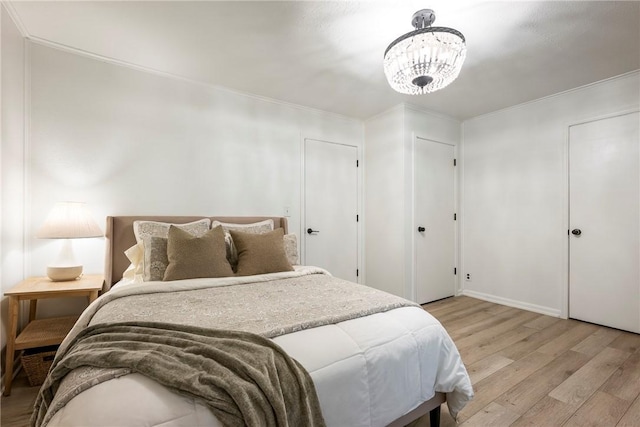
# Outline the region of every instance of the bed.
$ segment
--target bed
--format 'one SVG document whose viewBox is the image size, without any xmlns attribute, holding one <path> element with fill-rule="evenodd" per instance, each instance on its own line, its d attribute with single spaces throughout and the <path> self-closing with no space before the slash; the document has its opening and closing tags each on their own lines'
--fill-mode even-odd
<svg viewBox="0 0 640 427">
<path fill-rule="evenodd" d="M 304 369 L 312 380 L 324 423 L 329 426 L 403 426 L 429 413 L 431 425 L 439 424 L 440 406 L 446 401 L 454 417 L 473 396 L 470 380 L 454 344 L 438 321 L 415 304 L 369 288 L 337 279 L 318 267 L 295 265 L 288 271 L 234 277 L 202 278 L 137 283 L 130 277 L 122 279 L 133 268 L 125 252 L 137 245 L 134 223 L 190 224 L 205 220 L 213 224 L 239 225 L 241 233 L 225 231 L 226 254 L 229 258 L 229 235 L 235 236 L 239 245 L 251 225 L 269 222 L 273 231 L 268 234 L 288 235 L 286 218 L 270 217 L 121 216 L 107 218 L 106 238 L 105 287 L 102 295 L 83 314 L 61 347 L 53 366 L 61 365 L 60 356 L 72 346 L 73 338 L 89 330 L 121 322 L 137 322 L 145 326 L 148 320 L 169 319 L 172 324 L 246 331 L 266 337 Z M 48 378 L 36 402 L 37 425 L 160 426 L 223 425 L 208 405 L 188 394 L 177 393 L 170 384 L 162 385 L 133 369 L 107 371 L 94 368 L 75 369 L 54 387 L 47 388 Z M 48 400 L 42 396 L 51 393 Z"/>
</svg>

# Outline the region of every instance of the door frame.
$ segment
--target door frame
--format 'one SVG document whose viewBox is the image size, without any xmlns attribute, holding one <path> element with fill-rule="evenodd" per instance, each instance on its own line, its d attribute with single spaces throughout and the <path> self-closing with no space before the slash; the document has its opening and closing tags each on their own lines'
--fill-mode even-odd
<svg viewBox="0 0 640 427">
<path fill-rule="evenodd" d="M 567 230 L 567 234 L 563 234 L 562 245 L 562 275 L 565 279 L 564 284 L 561 288 L 560 301 L 560 317 L 564 319 L 569 319 L 570 293 L 570 236 L 568 232 L 570 227 L 570 160 L 569 156 L 570 142 L 570 127 L 594 122 L 622 116 L 634 113 L 640 113 L 640 107 L 636 105 L 614 112 L 595 116 L 589 116 L 582 119 L 566 122 L 564 127 L 563 166 L 564 170 L 562 174 L 564 180 L 563 187 L 565 190 L 563 196 L 563 216 L 562 221 L 564 230 Z"/>
<path fill-rule="evenodd" d="M 404 290 L 412 301 L 417 301 L 417 255 L 415 227 L 416 227 L 416 217 L 415 213 L 416 205 L 416 187 L 415 183 L 416 173 L 416 145 L 419 139 L 425 141 L 446 145 L 453 147 L 454 153 L 454 158 L 458 162 L 453 172 L 454 176 L 453 189 L 454 207 L 454 211 L 457 215 L 454 226 L 454 265 L 451 267 L 458 269 L 460 262 L 459 249 L 460 251 L 460 224 L 462 220 L 459 201 L 459 172 L 460 168 L 459 149 L 458 144 L 450 142 L 445 142 L 412 133 L 410 150 L 411 156 L 411 176 L 407 195 L 410 199 L 410 220 L 406 231 L 408 235 L 408 240 L 411 250 L 409 260 L 410 279 L 409 284 L 409 289 Z M 461 291 L 460 286 L 460 270 L 454 276 L 454 296 L 459 295 Z"/>
<path fill-rule="evenodd" d="M 330 141 L 324 138 L 319 138 L 301 135 L 300 140 L 300 156 L 301 171 L 300 180 L 301 184 L 300 189 L 300 201 L 299 256 L 301 265 L 306 265 L 306 241 L 307 235 L 305 231 L 306 209 L 306 179 L 305 175 L 306 167 L 306 141 L 308 140 L 356 148 L 357 152 L 357 159 L 359 163 L 357 170 L 357 213 L 359 217 L 357 224 L 357 267 L 359 274 L 356 282 L 360 284 L 365 283 L 364 252 L 363 232 L 365 219 L 363 214 L 364 210 L 363 201 L 363 188 L 364 168 L 362 150 L 362 144 L 347 143 L 340 141 Z"/>
</svg>

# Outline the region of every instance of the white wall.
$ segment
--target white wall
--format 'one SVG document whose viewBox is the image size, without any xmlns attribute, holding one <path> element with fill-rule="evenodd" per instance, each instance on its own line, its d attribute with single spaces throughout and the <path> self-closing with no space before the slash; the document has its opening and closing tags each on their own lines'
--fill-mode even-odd
<svg viewBox="0 0 640 427">
<path fill-rule="evenodd" d="M 301 140 L 306 137 L 362 146 L 363 122 L 331 114 L 262 99 L 96 60 L 32 43 L 31 50 L 31 129 L 27 170 L 29 214 L 26 225 L 28 236 L 33 236 L 53 204 L 61 200 L 86 201 L 101 225 L 107 215 L 165 214 L 180 215 L 284 215 L 284 206 L 291 207 L 290 230 L 298 234 L 301 226 L 300 210 L 301 192 Z M 104 240 L 86 239 L 73 242 L 86 272 L 102 272 L 104 258 Z M 57 251 L 59 242 L 29 238 L 31 274 L 43 274 L 47 263 Z M 71 306 L 44 301 L 42 305 L 47 315 L 69 312 Z M 73 309 L 80 311 L 85 304 L 78 301 Z"/>
<path fill-rule="evenodd" d="M 463 123 L 463 164 L 462 201 L 463 223 L 462 273 L 471 273 L 471 281 L 463 281 L 466 294 L 518 306 L 553 315 L 566 315 L 568 206 L 567 201 L 567 163 L 566 150 L 568 125 L 637 107 L 640 96 L 640 73 L 636 72 L 578 89 L 468 120 Z"/>
<path fill-rule="evenodd" d="M 450 117 L 419 110 L 404 104 L 365 121 L 365 176 L 366 188 L 365 192 L 366 250 L 366 284 L 373 287 L 410 299 L 415 299 L 413 272 L 415 268 L 414 251 L 414 239 L 415 235 L 413 215 L 414 188 L 413 183 L 413 143 L 416 136 L 437 141 L 458 145 L 460 138 L 460 122 Z"/>
<path fill-rule="evenodd" d="M 24 247 L 23 242 L 24 194 L 24 179 L 23 175 L 24 163 L 23 147 L 25 118 L 24 113 L 24 93 L 25 69 L 24 64 L 25 48 L 23 39 L 18 29 L 7 13 L 3 4 L 0 8 L 1 30 L 1 108 L 2 114 L 1 123 L 0 168 L 1 183 L 0 212 L 1 234 L 0 245 L 0 289 L 3 293 L 15 285 L 24 278 Z M 6 340 L 6 333 L 8 314 L 8 298 L 2 297 L 1 312 L 2 327 L 1 346 L 4 350 Z M 4 372 L 4 361 L 0 366 Z"/>
<path fill-rule="evenodd" d="M 405 279 L 404 214 L 405 195 L 404 190 L 404 107 L 399 106 L 365 121 L 365 155 L 364 159 L 365 183 L 365 271 L 366 285 L 398 295 L 404 296 Z"/>
</svg>

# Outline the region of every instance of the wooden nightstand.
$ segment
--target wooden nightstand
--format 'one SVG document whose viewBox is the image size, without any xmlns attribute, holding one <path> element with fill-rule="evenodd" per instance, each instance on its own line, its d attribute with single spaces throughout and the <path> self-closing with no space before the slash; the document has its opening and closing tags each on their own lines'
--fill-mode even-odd
<svg viewBox="0 0 640 427">
<path fill-rule="evenodd" d="M 98 292 L 102 289 L 104 280 L 103 275 L 84 275 L 80 278 L 72 281 L 54 282 L 46 277 L 37 277 L 27 278 L 4 294 L 9 297 L 9 325 L 7 335 L 4 396 L 9 396 L 11 392 L 15 351 L 60 344 L 71 329 L 77 319 L 77 316 L 42 319 L 36 320 L 35 317 L 38 299 L 87 296 L 90 304 L 98 297 Z M 30 300 L 29 322 L 22 332 L 16 338 L 20 307 L 19 300 Z"/>
</svg>

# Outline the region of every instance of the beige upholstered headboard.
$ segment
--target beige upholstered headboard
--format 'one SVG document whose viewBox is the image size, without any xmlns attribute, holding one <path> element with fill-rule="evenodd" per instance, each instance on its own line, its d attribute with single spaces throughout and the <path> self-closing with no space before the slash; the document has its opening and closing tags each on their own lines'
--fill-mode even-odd
<svg viewBox="0 0 640 427">
<path fill-rule="evenodd" d="M 121 280 L 123 274 L 130 263 L 123 252 L 136 243 L 133 227 L 133 221 L 143 220 L 174 223 L 178 224 L 186 223 L 202 219 L 207 217 L 201 216 L 107 216 L 106 233 L 106 240 L 107 246 L 106 250 L 105 271 L 105 286 L 104 291 L 109 290 L 113 284 Z M 284 228 L 285 235 L 288 232 L 287 221 L 286 217 L 209 217 L 212 221 L 217 220 L 221 222 L 246 224 L 260 221 L 270 219 L 274 220 L 274 228 Z"/>
</svg>

